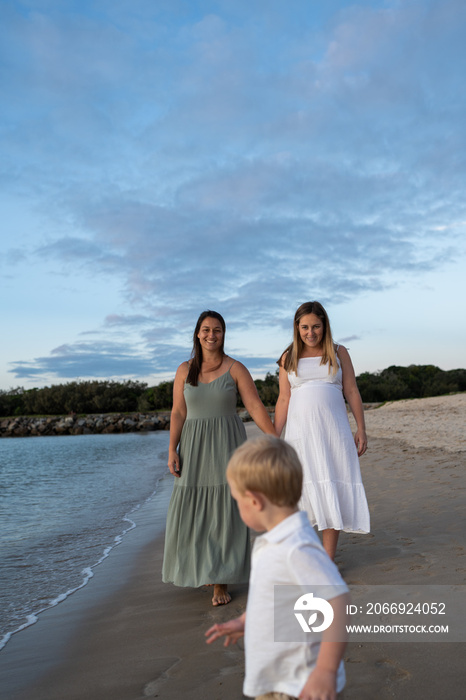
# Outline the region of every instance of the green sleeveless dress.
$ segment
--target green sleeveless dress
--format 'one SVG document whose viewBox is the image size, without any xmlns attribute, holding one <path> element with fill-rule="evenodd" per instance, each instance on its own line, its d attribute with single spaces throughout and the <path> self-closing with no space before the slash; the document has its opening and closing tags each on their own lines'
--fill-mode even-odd
<svg viewBox="0 0 466 700">
<path fill-rule="evenodd" d="M 180 439 L 181 476 L 175 479 L 167 517 L 164 556 L 162 576 L 164 582 L 171 582 L 178 586 L 198 587 L 205 584 L 239 583 L 249 581 L 250 545 L 249 531 L 242 521 L 235 501 L 231 496 L 225 474 L 229 459 L 234 450 L 247 439 L 244 426 L 236 412 L 236 385 L 229 371 L 207 384 L 199 382 L 197 387 L 185 383 L 184 393 L 187 409 L 187 415 Z"/>
</svg>

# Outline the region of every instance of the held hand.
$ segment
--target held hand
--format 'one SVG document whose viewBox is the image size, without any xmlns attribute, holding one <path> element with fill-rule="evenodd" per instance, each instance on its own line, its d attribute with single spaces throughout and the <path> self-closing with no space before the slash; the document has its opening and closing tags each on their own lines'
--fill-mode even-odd
<svg viewBox="0 0 466 700">
<path fill-rule="evenodd" d="M 354 437 L 355 444 L 358 452 L 358 456 L 362 456 L 366 452 L 367 448 L 367 438 L 365 430 L 357 430 Z"/>
<path fill-rule="evenodd" d="M 337 696 L 336 689 L 336 675 L 334 672 L 315 668 L 309 677 L 299 696 L 299 700 L 336 700 Z"/>
<path fill-rule="evenodd" d="M 168 461 L 168 467 L 172 475 L 179 478 L 181 475 L 179 456 L 176 451 L 170 451 Z"/>
<path fill-rule="evenodd" d="M 226 647 L 237 642 L 238 639 L 244 636 L 244 621 L 243 616 L 229 621 L 225 623 L 215 624 L 204 633 L 207 638 L 205 643 L 210 644 L 217 639 L 223 636 L 225 636 L 224 646 Z"/>
</svg>

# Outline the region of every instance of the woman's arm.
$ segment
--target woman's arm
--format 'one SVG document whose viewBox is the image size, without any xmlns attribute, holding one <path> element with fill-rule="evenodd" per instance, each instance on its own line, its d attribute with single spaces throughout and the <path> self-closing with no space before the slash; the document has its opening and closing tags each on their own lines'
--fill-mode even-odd
<svg viewBox="0 0 466 700">
<path fill-rule="evenodd" d="M 265 434 L 277 435 L 271 420 L 262 402 L 259 397 L 256 387 L 249 372 L 243 364 L 237 361 L 232 367 L 230 372 L 236 384 L 242 400 L 245 407 L 256 424 Z"/>
<path fill-rule="evenodd" d="M 170 433 L 168 463 L 169 470 L 175 477 L 180 477 L 180 468 L 179 457 L 177 450 L 183 426 L 186 418 L 187 410 L 183 390 L 188 371 L 188 363 L 184 362 L 179 367 L 176 373 L 173 389 L 173 403 L 170 422 Z"/>
<path fill-rule="evenodd" d="M 354 369 L 348 351 L 343 346 L 339 346 L 337 353 L 341 363 L 343 382 L 343 393 L 349 405 L 357 425 L 357 430 L 354 437 L 359 456 L 363 455 L 367 448 L 367 439 L 365 425 L 364 412 L 361 397 L 357 386 Z"/>
<path fill-rule="evenodd" d="M 288 408 L 291 395 L 291 389 L 287 373 L 283 366 L 283 359 L 282 357 L 279 370 L 279 396 L 276 404 L 274 422 L 277 433 L 280 437 L 287 419 Z"/>
</svg>

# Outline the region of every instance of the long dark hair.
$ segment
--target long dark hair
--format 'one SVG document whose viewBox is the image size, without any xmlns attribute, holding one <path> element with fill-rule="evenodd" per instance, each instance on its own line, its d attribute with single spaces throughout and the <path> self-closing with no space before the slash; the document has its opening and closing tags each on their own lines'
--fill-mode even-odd
<svg viewBox="0 0 466 700">
<path fill-rule="evenodd" d="M 215 318 L 220 322 L 223 332 L 223 338 L 221 347 L 222 357 L 224 354 L 224 345 L 226 325 L 224 320 L 220 313 L 210 310 L 206 310 L 200 314 L 195 327 L 193 335 L 193 345 L 186 382 L 194 386 L 198 386 L 198 380 L 201 369 L 203 357 L 202 352 L 202 348 L 198 336 L 203 321 L 208 317 Z"/>
<path fill-rule="evenodd" d="M 294 321 L 293 341 L 286 349 L 278 361 L 279 365 L 283 363 L 283 366 L 288 373 L 294 372 L 297 375 L 298 362 L 303 352 L 304 344 L 300 336 L 299 329 L 299 324 L 302 317 L 309 314 L 314 314 L 322 321 L 324 329 L 322 344 L 323 348 L 322 353 L 321 365 L 329 363 L 329 373 L 335 374 L 338 370 L 338 364 L 328 316 L 323 306 L 317 301 L 303 303 L 297 310 L 295 314 Z"/>
</svg>

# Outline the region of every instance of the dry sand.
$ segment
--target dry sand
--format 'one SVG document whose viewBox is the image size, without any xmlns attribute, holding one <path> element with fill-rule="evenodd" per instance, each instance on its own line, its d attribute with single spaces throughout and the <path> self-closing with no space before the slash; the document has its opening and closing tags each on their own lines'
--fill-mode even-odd
<svg viewBox="0 0 466 700">
<path fill-rule="evenodd" d="M 405 442 L 409 446 L 417 448 L 439 448 L 452 452 L 466 451 L 466 394 L 462 393 L 447 396 L 389 402 L 377 409 L 366 411 L 366 422 L 368 434 L 373 437 L 393 439 Z"/>
<path fill-rule="evenodd" d="M 466 503 L 466 449 L 465 438 L 466 394 L 396 402 L 365 412 L 369 445 L 367 454 L 361 459 L 361 467 L 371 513 L 371 534 L 366 536 L 342 535 L 337 559 L 342 575 L 349 584 L 466 585 L 465 507 Z M 362 645 L 350 644 L 346 655 L 347 683 L 345 700 L 442 698 L 446 700 L 464 698 L 466 644 L 442 643 L 377 644 L 367 643 Z"/>
<path fill-rule="evenodd" d="M 246 606 L 247 586 L 232 587 L 233 603 L 222 608 L 212 608 L 209 589 L 182 589 L 161 583 L 163 538 L 152 539 L 163 524 L 171 483 L 167 477 L 156 505 L 141 515 L 141 522 L 107 561 L 87 586 L 52 611 L 42 614 L 37 624 L 12 638 L 0 655 L 0 697 L 4 700 L 143 700 L 150 698 L 201 700 L 240 700 L 245 659 L 241 646 L 225 649 L 220 644 L 206 647 L 203 631 L 215 621 L 221 621 L 240 614 Z M 360 462 L 371 512 L 372 530 L 370 535 L 341 534 L 337 563 L 348 584 L 466 584 L 466 573 L 464 512 L 466 488 L 464 428 L 466 394 L 453 396 L 392 403 L 366 413 L 370 448 Z M 350 643 L 346 652 L 347 686 L 344 700 L 401 700 L 456 699 L 464 697 L 464 662 L 466 645 L 454 643 Z M 258 434 L 254 425 L 247 425 L 249 435 Z"/>
</svg>

